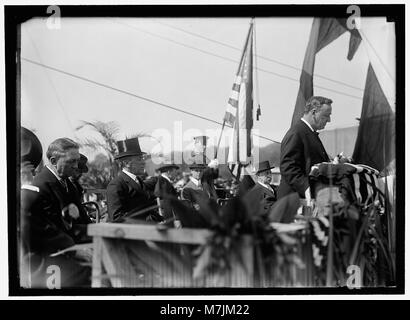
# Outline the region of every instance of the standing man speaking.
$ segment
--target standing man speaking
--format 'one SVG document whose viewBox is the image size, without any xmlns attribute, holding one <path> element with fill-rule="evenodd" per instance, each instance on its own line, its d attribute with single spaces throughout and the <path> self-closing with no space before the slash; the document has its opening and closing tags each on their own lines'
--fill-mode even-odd
<svg viewBox="0 0 410 320">
<path fill-rule="evenodd" d="M 318 163 L 329 161 L 329 157 L 320 139 L 319 139 L 317 130 L 322 130 L 330 120 L 332 109 L 332 100 L 321 96 L 312 96 L 306 103 L 303 117 L 289 129 L 282 141 L 281 146 L 280 166 L 281 178 L 278 194 L 279 199 L 293 192 L 297 192 L 301 198 L 305 198 L 309 203 L 311 199 L 311 195 L 308 175 L 312 166 Z"/>
</svg>

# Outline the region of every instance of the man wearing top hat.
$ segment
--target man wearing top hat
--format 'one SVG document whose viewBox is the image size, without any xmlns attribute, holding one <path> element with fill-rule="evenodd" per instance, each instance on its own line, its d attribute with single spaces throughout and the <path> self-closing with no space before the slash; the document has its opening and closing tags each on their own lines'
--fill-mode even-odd
<svg viewBox="0 0 410 320">
<path fill-rule="evenodd" d="M 142 177 L 145 173 L 145 157 L 146 153 L 141 151 L 137 136 L 136 138 L 128 139 L 117 142 L 118 149 L 118 153 L 114 158 L 118 163 L 121 170 L 116 178 L 111 181 L 107 188 L 108 222 L 121 222 L 128 215 L 156 205 L 156 199 L 154 195 L 154 191 L 155 183 L 149 184 L 143 181 Z M 163 220 L 154 209 L 132 217 L 138 220 L 151 220 L 158 221 Z"/>
<path fill-rule="evenodd" d="M 270 165 L 269 161 L 264 161 L 260 163 L 259 162 L 256 174 L 257 181 L 254 187 L 247 192 L 244 198 L 248 211 L 249 212 L 263 218 L 267 218 L 270 210 L 276 200 L 276 191 L 271 187 L 270 183 L 272 179 L 272 174 L 271 170 L 275 167 Z"/>
</svg>

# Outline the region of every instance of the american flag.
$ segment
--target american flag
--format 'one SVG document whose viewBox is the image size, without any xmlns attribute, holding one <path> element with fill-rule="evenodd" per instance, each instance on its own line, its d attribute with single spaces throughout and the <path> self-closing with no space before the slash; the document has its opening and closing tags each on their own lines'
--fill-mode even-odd
<svg viewBox="0 0 410 320">
<path fill-rule="evenodd" d="M 253 125 L 253 60 L 253 23 L 251 23 L 246 42 L 239 66 L 228 102 L 226 111 L 224 121 L 233 127 L 232 133 L 229 146 L 228 157 L 228 163 L 232 165 L 235 164 L 247 164 L 250 160 L 252 147 L 251 132 Z"/>
</svg>

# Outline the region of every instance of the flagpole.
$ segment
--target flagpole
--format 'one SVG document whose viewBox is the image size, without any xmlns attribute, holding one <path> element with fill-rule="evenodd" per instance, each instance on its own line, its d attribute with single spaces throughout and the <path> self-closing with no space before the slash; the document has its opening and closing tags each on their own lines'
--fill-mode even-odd
<svg viewBox="0 0 410 320">
<path fill-rule="evenodd" d="M 222 126 L 220 135 L 218 141 L 217 147 L 216 149 L 214 158 L 216 159 L 218 154 L 218 152 L 220 145 L 221 140 L 223 131 L 225 126 L 226 120 L 224 119 Z"/>
</svg>

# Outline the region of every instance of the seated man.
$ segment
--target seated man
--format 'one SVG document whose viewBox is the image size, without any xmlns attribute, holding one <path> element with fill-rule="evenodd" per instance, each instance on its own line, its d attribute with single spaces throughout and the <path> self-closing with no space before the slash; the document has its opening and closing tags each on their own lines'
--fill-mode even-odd
<svg viewBox="0 0 410 320">
<path fill-rule="evenodd" d="M 199 211 L 199 205 L 198 203 L 200 199 L 212 199 L 216 200 L 217 196 L 213 182 L 214 179 L 218 177 L 217 161 L 213 160 L 208 166 L 204 164 L 193 164 L 189 166 L 191 173 L 190 181 L 186 184 L 182 190 L 182 200 L 189 200 L 195 209 Z"/>
<path fill-rule="evenodd" d="M 271 208 L 275 202 L 277 197 L 275 191 L 270 184 L 272 178 L 272 174 L 271 170 L 275 166 L 271 166 L 268 161 L 264 161 L 259 163 L 257 173 L 256 171 L 257 182 L 254 187 L 248 191 L 245 195 L 244 200 L 246 204 L 248 212 L 252 214 L 252 215 L 256 215 L 265 219 L 268 215 Z"/>
<path fill-rule="evenodd" d="M 154 193 L 156 197 L 160 199 L 161 214 L 165 220 L 169 219 L 174 217 L 171 207 L 168 200 L 170 196 L 176 199 L 178 198 L 178 194 L 173 185 L 173 182 L 176 176 L 176 172 L 179 167 L 173 164 L 164 164 L 158 168 L 159 174 L 156 185 Z"/>
<path fill-rule="evenodd" d="M 182 194 L 181 198 L 184 200 L 189 200 L 190 202 L 196 210 L 199 210 L 198 200 L 202 198 L 207 198 L 208 194 L 204 191 L 201 182 L 201 178 L 203 171 L 208 167 L 204 164 L 193 164 L 189 166 L 191 172 L 191 176 L 189 177 L 190 181 L 184 186 L 182 190 Z"/>
<path fill-rule="evenodd" d="M 66 287 L 86 286 L 90 284 L 90 270 L 81 266 L 77 261 L 82 255 L 79 251 L 74 257 L 72 254 L 60 256 L 52 259 L 49 255 L 63 249 L 70 247 L 86 238 L 86 229 L 84 224 L 73 224 L 74 219 L 79 218 L 79 209 L 68 186 L 68 177 L 72 175 L 76 169 L 79 156 L 79 147 L 77 143 L 67 138 L 61 138 L 52 142 L 47 151 L 48 164 L 34 178 L 31 185 L 22 186 L 22 193 L 21 212 L 24 223 L 22 228 L 23 238 L 27 254 L 24 258 L 23 263 L 28 264 L 32 270 L 38 270 L 31 275 L 31 287 L 46 287 L 48 278 L 47 269 L 50 265 L 56 265 L 60 268 L 61 277 L 59 285 Z"/>
<path fill-rule="evenodd" d="M 117 142 L 119 152 L 115 157 L 121 170 L 117 177 L 110 182 L 107 188 L 108 222 L 120 222 L 129 215 L 156 205 L 156 199 L 154 195 L 155 181 L 144 181 L 142 177 L 145 175 L 145 153 L 141 151 L 139 144 L 138 137 Z M 138 220 L 146 220 L 161 221 L 162 219 L 154 208 L 153 210 L 144 211 L 140 214 L 132 217 Z"/>
<path fill-rule="evenodd" d="M 79 180 L 83 173 L 87 173 L 88 171 L 87 163 L 88 159 L 86 156 L 80 153 L 80 158 L 78 162 L 78 166 L 73 175 L 69 177 L 69 189 L 71 189 L 75 197 L 76 203 L 79 209 L 80 217 L 75 221 L 81 223 L 86 224 L 93 223 L 87 212 L 85 208 L 82 206 L 84 191 L 82 187 L 79 182 Z"/>
</svg>

